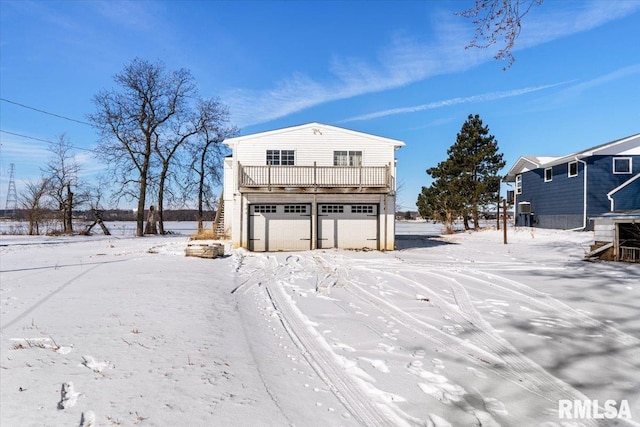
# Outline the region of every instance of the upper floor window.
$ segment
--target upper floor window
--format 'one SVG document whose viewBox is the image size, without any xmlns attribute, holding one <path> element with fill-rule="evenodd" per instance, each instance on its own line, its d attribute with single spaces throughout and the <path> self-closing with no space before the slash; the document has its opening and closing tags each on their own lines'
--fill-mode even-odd
<svg viewBox="0 0 640 427">
<path fill-rule="evenodd" d="M 544 182 L 551 182 L 553 178 L 553 172 L 552 167 L 550 167 L 544 169 Z"/>
<path fill-rule="evenodd" d="M 621 157 L 619 158 L 613 158 L 613 174 L 632 174 L 632 158 L 628 157 Z"/>
<path fill-rule="evenodd" d="M 578 161 L 568 162 L 568 177 L 574 177 L 578 175 Z"/>
<path fill-rule="evenodd" d="M 362 151 L 334 151 L 333 162 L 333 166 L 362 166 Z"/>
<path fill-rule="evenodd" d="M 522 194 L 522 175 L 516 175 L 515 180 L 515 194 Z"/>
<path fill-rule="evenodd" d="M 266 155 L 266 165 L 295 165 L 295 150 L 267 150 Z"/>
</svg>

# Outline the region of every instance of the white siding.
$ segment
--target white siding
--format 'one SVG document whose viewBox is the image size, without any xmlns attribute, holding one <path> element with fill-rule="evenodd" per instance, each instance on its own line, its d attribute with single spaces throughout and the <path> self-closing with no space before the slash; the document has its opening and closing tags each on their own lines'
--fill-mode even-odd
<svg viewBox="0 0 640 427">
<path fill-rule="evenodd" d="M 615 237 L 615 226 L 612 220 L 596 220 L 594 226 L 594 241 L 599 242 L 613 242 Z"/>
<path fill-rule="evenodd" d="M 234 216 L 234 191 L 235 183 L 232 158 L 225 158 L 224 163 L 223 180 L 224 178 L 223 186 L 224 218 L 224 227 L 226 233 L 231 229 Z"/>
<path fill-rule="evenodd" d="M 268 134 L 264 136 L 257 135 L 253 138 L 243 140 L 237 144 L 236 160 L 245 165 L 266 165 L 266 149 L 295 150 L 295 164 L 299 166 L 312 166 L 315 161 L 318 166 L 333 166 L 333 151 L 363 151 L 363 166 L 385 166 L 394 161 L 394 146 L 390 143 L 385 143 L 377 137 L 369 137 L 351 132 L 343 132 L 333 129 L 318 126 L 314 134 L 314 128 L 305 128 Z"/>
<path fill-rule="evenodd" d="M 379 240 L 379 249 L 393 250 L 394 246 L 394 221 L 395 199 L 392 186 L 391 193 L 357 191 L 359 192 L 344 192 L 340 191 L 310 194 L 306 191 L 279 193 L 241 193 L 238 184 L 238 164 L 245 166 L 266 166 L 266 150 L 295 150 L 295 166 L 315 166 L 322 167 L 333 166 L 334 151 L 362 151 L 362 167 L 389 167 L 389 173 L 395 178 L 395 150 L 405 144 L 400 141 L 317 123 L 309 124 L 228 139 L 224 142 L 233 149 L 233 158 L 225 160 L 224 188 L 225 210 L 225 226 L 230 226 L 234 247 L 247 247 L 249 218 L 248 205 L 258 203 L 309 203 L 312 209 L 311 223 L 312 247 L 317 243 L 317 205 L 324 203 L 371 203 L 377 206 L 377 233 Z"/>
</svg>

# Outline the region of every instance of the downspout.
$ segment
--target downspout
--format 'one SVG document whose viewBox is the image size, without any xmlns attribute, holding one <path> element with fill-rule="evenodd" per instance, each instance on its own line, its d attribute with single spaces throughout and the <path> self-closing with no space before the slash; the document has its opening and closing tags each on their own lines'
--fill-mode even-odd
<svg viewBox="0 0 640 427">
<path fill-rule="evenodd" d="M 607 198 L 609 199 L 610 203 L 610 211 L 613 212 L 615 211 L 615 205 L 614 200 L 611 196 L 611 193 L 607 193 Z"/>
<path fill-rule="evenodd" d="M 584 167 L 584 173 L 583 196 L 583 223 L 582 227 L 575 228 L 568 231 L 574 231 L 585 230 L 587 226 L 587 168 L 587 163 L 584 161 L 579 159 L 576 155 L 574 158 L 577 162 L 583 163 Z"/>
</svg>

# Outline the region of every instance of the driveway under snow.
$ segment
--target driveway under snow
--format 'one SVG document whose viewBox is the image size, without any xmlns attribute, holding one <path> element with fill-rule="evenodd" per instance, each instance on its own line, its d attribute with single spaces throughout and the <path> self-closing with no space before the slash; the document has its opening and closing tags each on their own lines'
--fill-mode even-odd
<svg viewBox="0 0 640 427">
<path fill-rule="evenodd" d="M 134 238 L 120 236 L 110 237 L 38 238 L 2 236 L 0 243 L 1 426 L 86 425 L 105 425 L 206 426 L 213 425 L 396 426 L 407 425 L 456 426 L 570 426 L 557 415 L 559 399 L 627 402 L 634 420 L 577 420 L 583 425 L 640 425 L 640 265 L 582 261 L 592 234 L 526 229 L 510 230 L 509 245 L 502 245 L 502 234 L 492 230 L 441 237 L 432 225 L 399 223 L 397 252 L 319 251 L 265 254 L 236 251 L 229 257 L 214 260 L 184 257 L 186 236 Z"/>
</svg>

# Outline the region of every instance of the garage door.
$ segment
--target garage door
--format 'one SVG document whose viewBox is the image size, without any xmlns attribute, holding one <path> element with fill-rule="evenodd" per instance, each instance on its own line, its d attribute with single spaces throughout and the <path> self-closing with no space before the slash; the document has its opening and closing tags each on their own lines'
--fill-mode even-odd
<svg viewBox="0 0 640 427">
<path fill-rule="evenodd" d="M 311 206 L 306 204 L 292 204 L 288 205 L 276 204 L 252 204 L 250 208 L 249 233 L 249 249 L 253 251 L 288 251 L 309 250 L 311 245 Z"/>
<path fill-rule="evenodd" d="M 319 204 L 318 209 L 318 248 L 333 248 L 356 249 L 365 248 L 378 249 L 378 206 L 373 204 Z"/>
</svg>

